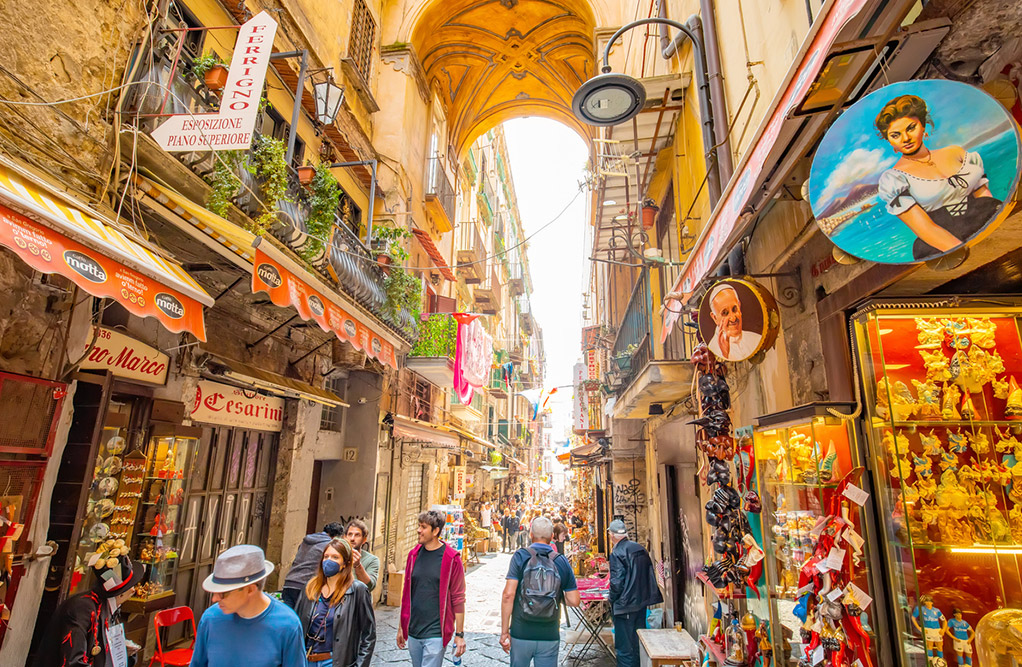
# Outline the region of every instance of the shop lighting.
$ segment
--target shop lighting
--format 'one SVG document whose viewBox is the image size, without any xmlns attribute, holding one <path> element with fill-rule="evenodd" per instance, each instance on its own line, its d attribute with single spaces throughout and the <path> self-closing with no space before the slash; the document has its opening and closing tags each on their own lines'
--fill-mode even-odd
<svg viewBox="0 0 1022 667">
<path fill-rule="evenodd" d="M 953 553 L 966 554 L 1001 555 L 1022 555 L 1022 547 L 1006 547 L 995 545 L 975 545 L 968 547 L 953 547 L 949 550 Z"/>
<path fill-rule="evenodd" d="M 330 77 L 314 85 L 314 93 L 316 105 L 317 120 L 324 125 L 330 125 L 334 123 L 344 99 L 344 88 L 336 85 Z"/>
</svg>

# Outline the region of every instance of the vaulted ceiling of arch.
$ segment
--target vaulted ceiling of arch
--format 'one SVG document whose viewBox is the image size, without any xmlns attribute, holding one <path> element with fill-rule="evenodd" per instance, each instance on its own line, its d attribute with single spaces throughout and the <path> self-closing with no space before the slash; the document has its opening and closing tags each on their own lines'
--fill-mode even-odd
<svg viewBox="0 0 1022 667">
<path fill-rule="evenodd" d="M 448 128 L 453 146 L 460 152 L 479 134 L 507 119 L 525 115 L 541 115 L 561 120 L 587 134 L 588 130 L 570 115 L 571 98 L 578 86 L 593 74 L 593 15 L 585 0 L 438 0 L 421 18 L 414 31 L 413 42 L 429 80 L 439 90 L 448 109 Z"/>
</svg>

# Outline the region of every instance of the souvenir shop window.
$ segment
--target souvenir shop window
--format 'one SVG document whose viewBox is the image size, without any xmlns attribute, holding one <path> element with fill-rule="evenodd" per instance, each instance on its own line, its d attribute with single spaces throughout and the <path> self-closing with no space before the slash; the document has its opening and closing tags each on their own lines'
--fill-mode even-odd
<svg viewBox="0 0 1022 667">
<path fill-rule="evenodd" d="M 861 478 L 862 470 L 855 438 L 854 421 L 835 417 L 827 408 L 849 413 L 851 406 L 821 403 L 798 407 L 787 412 L 760 418 L 753 432 L 755 475 L 761 503 L 760 522 L 750 520 L 754 538 L 762 545 L 763 575 L 756 588 L 747 585 L 743 591 L 749 610 L 768 625 L 757 629 L 758 652 L 771 651 L 776 665 L 799 665 L 801 660 L 813 661 L 815 646 L 822 646 L 820 656 L 842 651 L 877 664 L 877 608 L 870 571 L 868 535 Z M 755 563 L 750 560 L 753 575 L 758 573 Z"/>
<path fill-rule="evenodd" d="M 938 656 L 948 663 L 972 655 L 971 631 L 984 615 L 999 608 L 1022 606 L 1022 577 L 1018 560 L 1022 550 L 1022 393 L 1017 382 L 1022 376 L 1022 345 L 1019 334 L 1020 310 L 967 304 L 951 308 L 915 308 L 879 307 L 854 318 L 857 352 L 861 368 L 867 431 L 889 569 L 889 584 L 903 665 L 922 666 Z"/>
</svg>

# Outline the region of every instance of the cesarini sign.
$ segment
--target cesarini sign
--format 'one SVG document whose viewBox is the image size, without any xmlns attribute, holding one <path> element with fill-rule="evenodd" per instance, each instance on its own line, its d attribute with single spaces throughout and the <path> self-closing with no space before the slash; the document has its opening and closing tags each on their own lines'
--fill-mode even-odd
<svg viewBox="0 0 1022 667">
<path fill-rule="evenodd" d="M 238 38 L 230 65 L 227 82 L 223 90 L 220 109 L 217 113 L 195 114 L 180 114 L 172 116 L 150 135 L 165 151 L 244 150 L 250 149 L 256 118 L 272 50 L 277 24 L 265 10 L 240 26 Z"/>
<path fill-rule="evenodd" d="M 194 421 L 253 429 L 279 432 L 282 427 L 284 400 L 278 397 L 270 396 L 207 380 L 199 380 L 195 398 L 190 418 Z"/>
</svg>

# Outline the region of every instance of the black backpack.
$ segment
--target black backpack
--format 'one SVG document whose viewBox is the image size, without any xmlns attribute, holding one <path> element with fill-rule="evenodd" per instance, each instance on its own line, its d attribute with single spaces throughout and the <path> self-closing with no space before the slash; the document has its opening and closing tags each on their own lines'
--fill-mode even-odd
<svg viewBox="0 0 1022 667">
<path fill-rule="evenodd" d="M 557 554 L 552 551 L 538 551 L 529 547 L 525 550 L 531 555 L 524 568 L 518 591 L 521 611 L 525 619 L 536 621 L 547 621 L 559 618 L 559 597 L 561 590 L 561 579 L 558 569 L 553 561 Z"/>
</svg>

